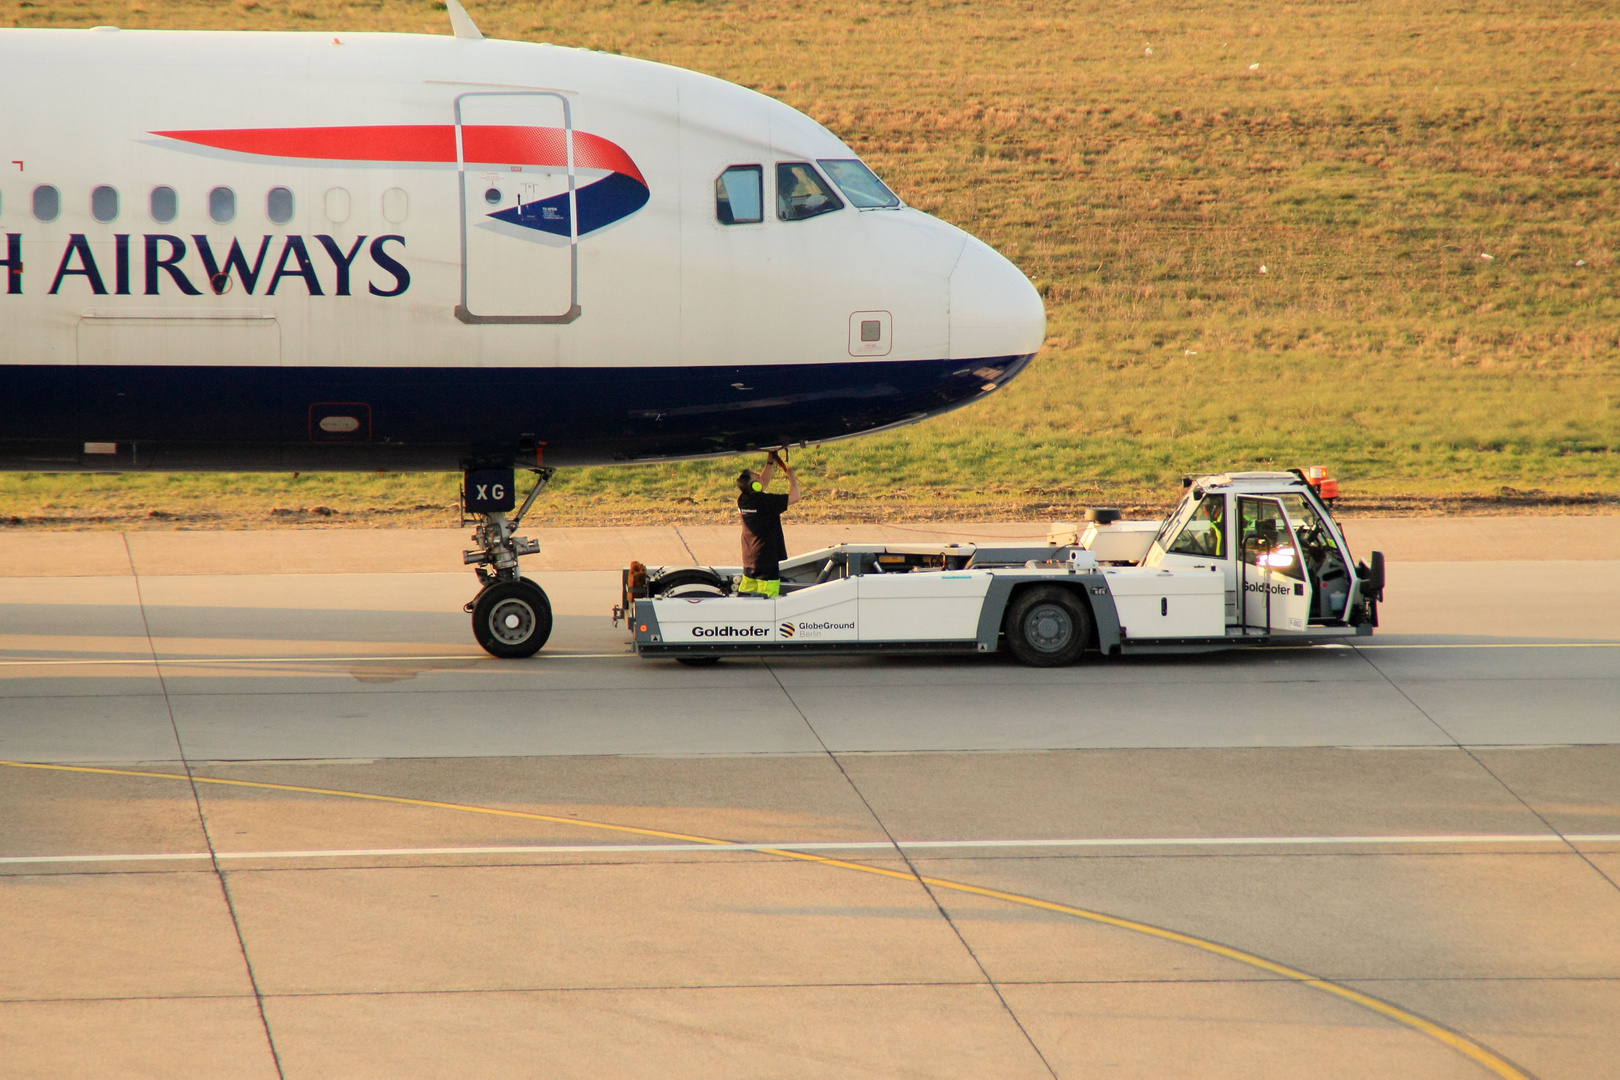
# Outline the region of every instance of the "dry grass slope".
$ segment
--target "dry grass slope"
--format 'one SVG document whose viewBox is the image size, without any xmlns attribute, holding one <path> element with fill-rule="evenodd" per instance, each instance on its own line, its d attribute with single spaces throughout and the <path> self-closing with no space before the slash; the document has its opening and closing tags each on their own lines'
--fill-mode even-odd
<svg viewBox="0 0 1620 1080">
<path fill-rule="evenodd" d="M 913 1 L 762 6 L 726 0 L 547 4 L 475 0 L 470 9 L 487 34 L 609 50 L 696 68 L 757 88 L 808 112 L 850 142 L 913 204 L 964 226 L 1003 250 L 1036 280 L 1050 306 L 1049 344 L 1029 372 L 988 402 L 907 430 L 802 454 L 811 491 L 824 512 L 868 515 L 1037 513 L 1088 502 L 1162 500 L 1179 473 L 1213 467 L 1331 463 L 1357 498 L 1499 496 L 1524 502 L 1620 499 L 1620 83 L 1620 11 L 1605 1 L 1442 4 L 1387 0 L 1272 5 L 1154 0 L 1141 4 Z M 453 477 L 141 478 L 0 477 L 0 519 L 45 523 L 86 516 L 125 521 L 155 506 L 173 521 L 445 521 L 455 500 Z M 27 25 L 448 32 L 439 3 L 0 1 L 0 22 Z M 558 478 L 570 520 L 722 514 L 730 462 L 581 471 Z"/>
</svg>

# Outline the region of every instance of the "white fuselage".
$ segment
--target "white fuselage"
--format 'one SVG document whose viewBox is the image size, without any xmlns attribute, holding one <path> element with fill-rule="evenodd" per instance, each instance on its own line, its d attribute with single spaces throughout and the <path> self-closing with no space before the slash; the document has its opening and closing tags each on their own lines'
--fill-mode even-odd
<svg viewBox="0 0 1620 1080">
<path fill-rule="evenodd" d="M 1015 374 L 1042 343 L 1045 311 L 1023 274 L 968 234 L 907 206 L 864 208 L 816 162 L 855 160 L 856 153 L 805 115 L 747 89 L 678 68 L 565 47 L 412 35 L 0 30 L 0 467 L 455 467 L 470 460 L 569 463 L 702 455 L 845 436 L 934 414 L 978 397 Z M 796 162 L 843 196 L 841 209 L 791 221 L 778 214 L 779 167 Z M 729 167 L 758 165 L 762 221 L 727 225 L 717 210 L 717 180 Z"/>
</svg>

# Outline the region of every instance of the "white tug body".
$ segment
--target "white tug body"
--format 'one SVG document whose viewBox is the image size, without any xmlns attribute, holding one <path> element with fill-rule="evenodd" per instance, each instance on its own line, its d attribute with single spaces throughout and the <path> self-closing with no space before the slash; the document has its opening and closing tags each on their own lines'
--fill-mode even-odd
<svg viewBox="0 0 1620 1080">
<path fill-rule="evenodd" d="M 1353 563 L 1341 530 L 1327 508 L 1337 490 L 1334 481 L 1299 471 L 1224 474 L 1186 479 L 1187 493 L 1171 514 L 1157 522 L 1125 522 L 1104 511 L 1082 527 L 1057 525 L 1044 546 L 959 543 L 890 545 L 841 543 L 784 561 L 780 597 L 735 596 L 741 567 L 631 567 L 624 569 L 625 597 L 615 616 L 629 618 L 637 653 L 705 663 L 724 656 L 890 652 L 987 653 L 1005 648 L 1020 660 L 1041 667 L 1073 663 L 1091 649 L 1104 655 L 1193 652 L 1252 646 L 1316 644 L 1369 635 L 1376 624 L 1384 577 L 1382 554 L 1373 552 L 1371 565 Z"/>
</svg>

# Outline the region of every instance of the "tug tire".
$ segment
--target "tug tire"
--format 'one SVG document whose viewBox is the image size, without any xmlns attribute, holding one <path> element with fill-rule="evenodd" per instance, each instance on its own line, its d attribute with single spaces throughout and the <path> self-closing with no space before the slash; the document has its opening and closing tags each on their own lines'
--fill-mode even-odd
<svg viewBox="0 0 1620 1080">
<path fill-rule="evenodd" d="M 1018 660 L 1027 665 L 1041 667 L 1057 667 L 1072 664 L 1078 660 L 1094 636 L 1092 619 L 1084 602 L 1071 590 L 1057 586 L 1039 586 L 1017 593 L 1009 607 L 1004 626 L 1008 651 Z"/>
</svg>

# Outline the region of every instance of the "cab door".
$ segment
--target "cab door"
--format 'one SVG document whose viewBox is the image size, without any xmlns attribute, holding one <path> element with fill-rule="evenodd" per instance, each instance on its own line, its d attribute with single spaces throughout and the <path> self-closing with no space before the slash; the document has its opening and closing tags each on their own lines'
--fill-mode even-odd
<svg viewBox="0 0 1620 1080">
<path fill-rule="evenodd" d="M 1280 499 L 1238 496 L 1236 522 L 1239 542 L 1235 547 L 1239 585 L 1242 629 L 1245 634 L 1282 635 L 1306 632 L 1311 608 L 1311 585 L 1304 570 L 1300 547 Z"/>
<path fill-rule="evenodd" d="M 1203 494 L 1199 499 L 1189 499 L 1166 524 L 1143 566 L 1203 568 L 1222 574 L 1225 597 L 1225 626 L 1237 626 L 1241 620 L 1238 602 L 1238 576 L 1228 526 L 1231 516 L 1228 494 L 1219 491 Z"/>
<path fill-rule="evenodd" d="M 533 92 L 483 92 L 462 94 L 454 103 L 461 212 L 462 298 L 455 315 L 465 323 L 567 323 L 579 316 L 574 144 L 569 103 L 559 94 Z"/>
</svg>

